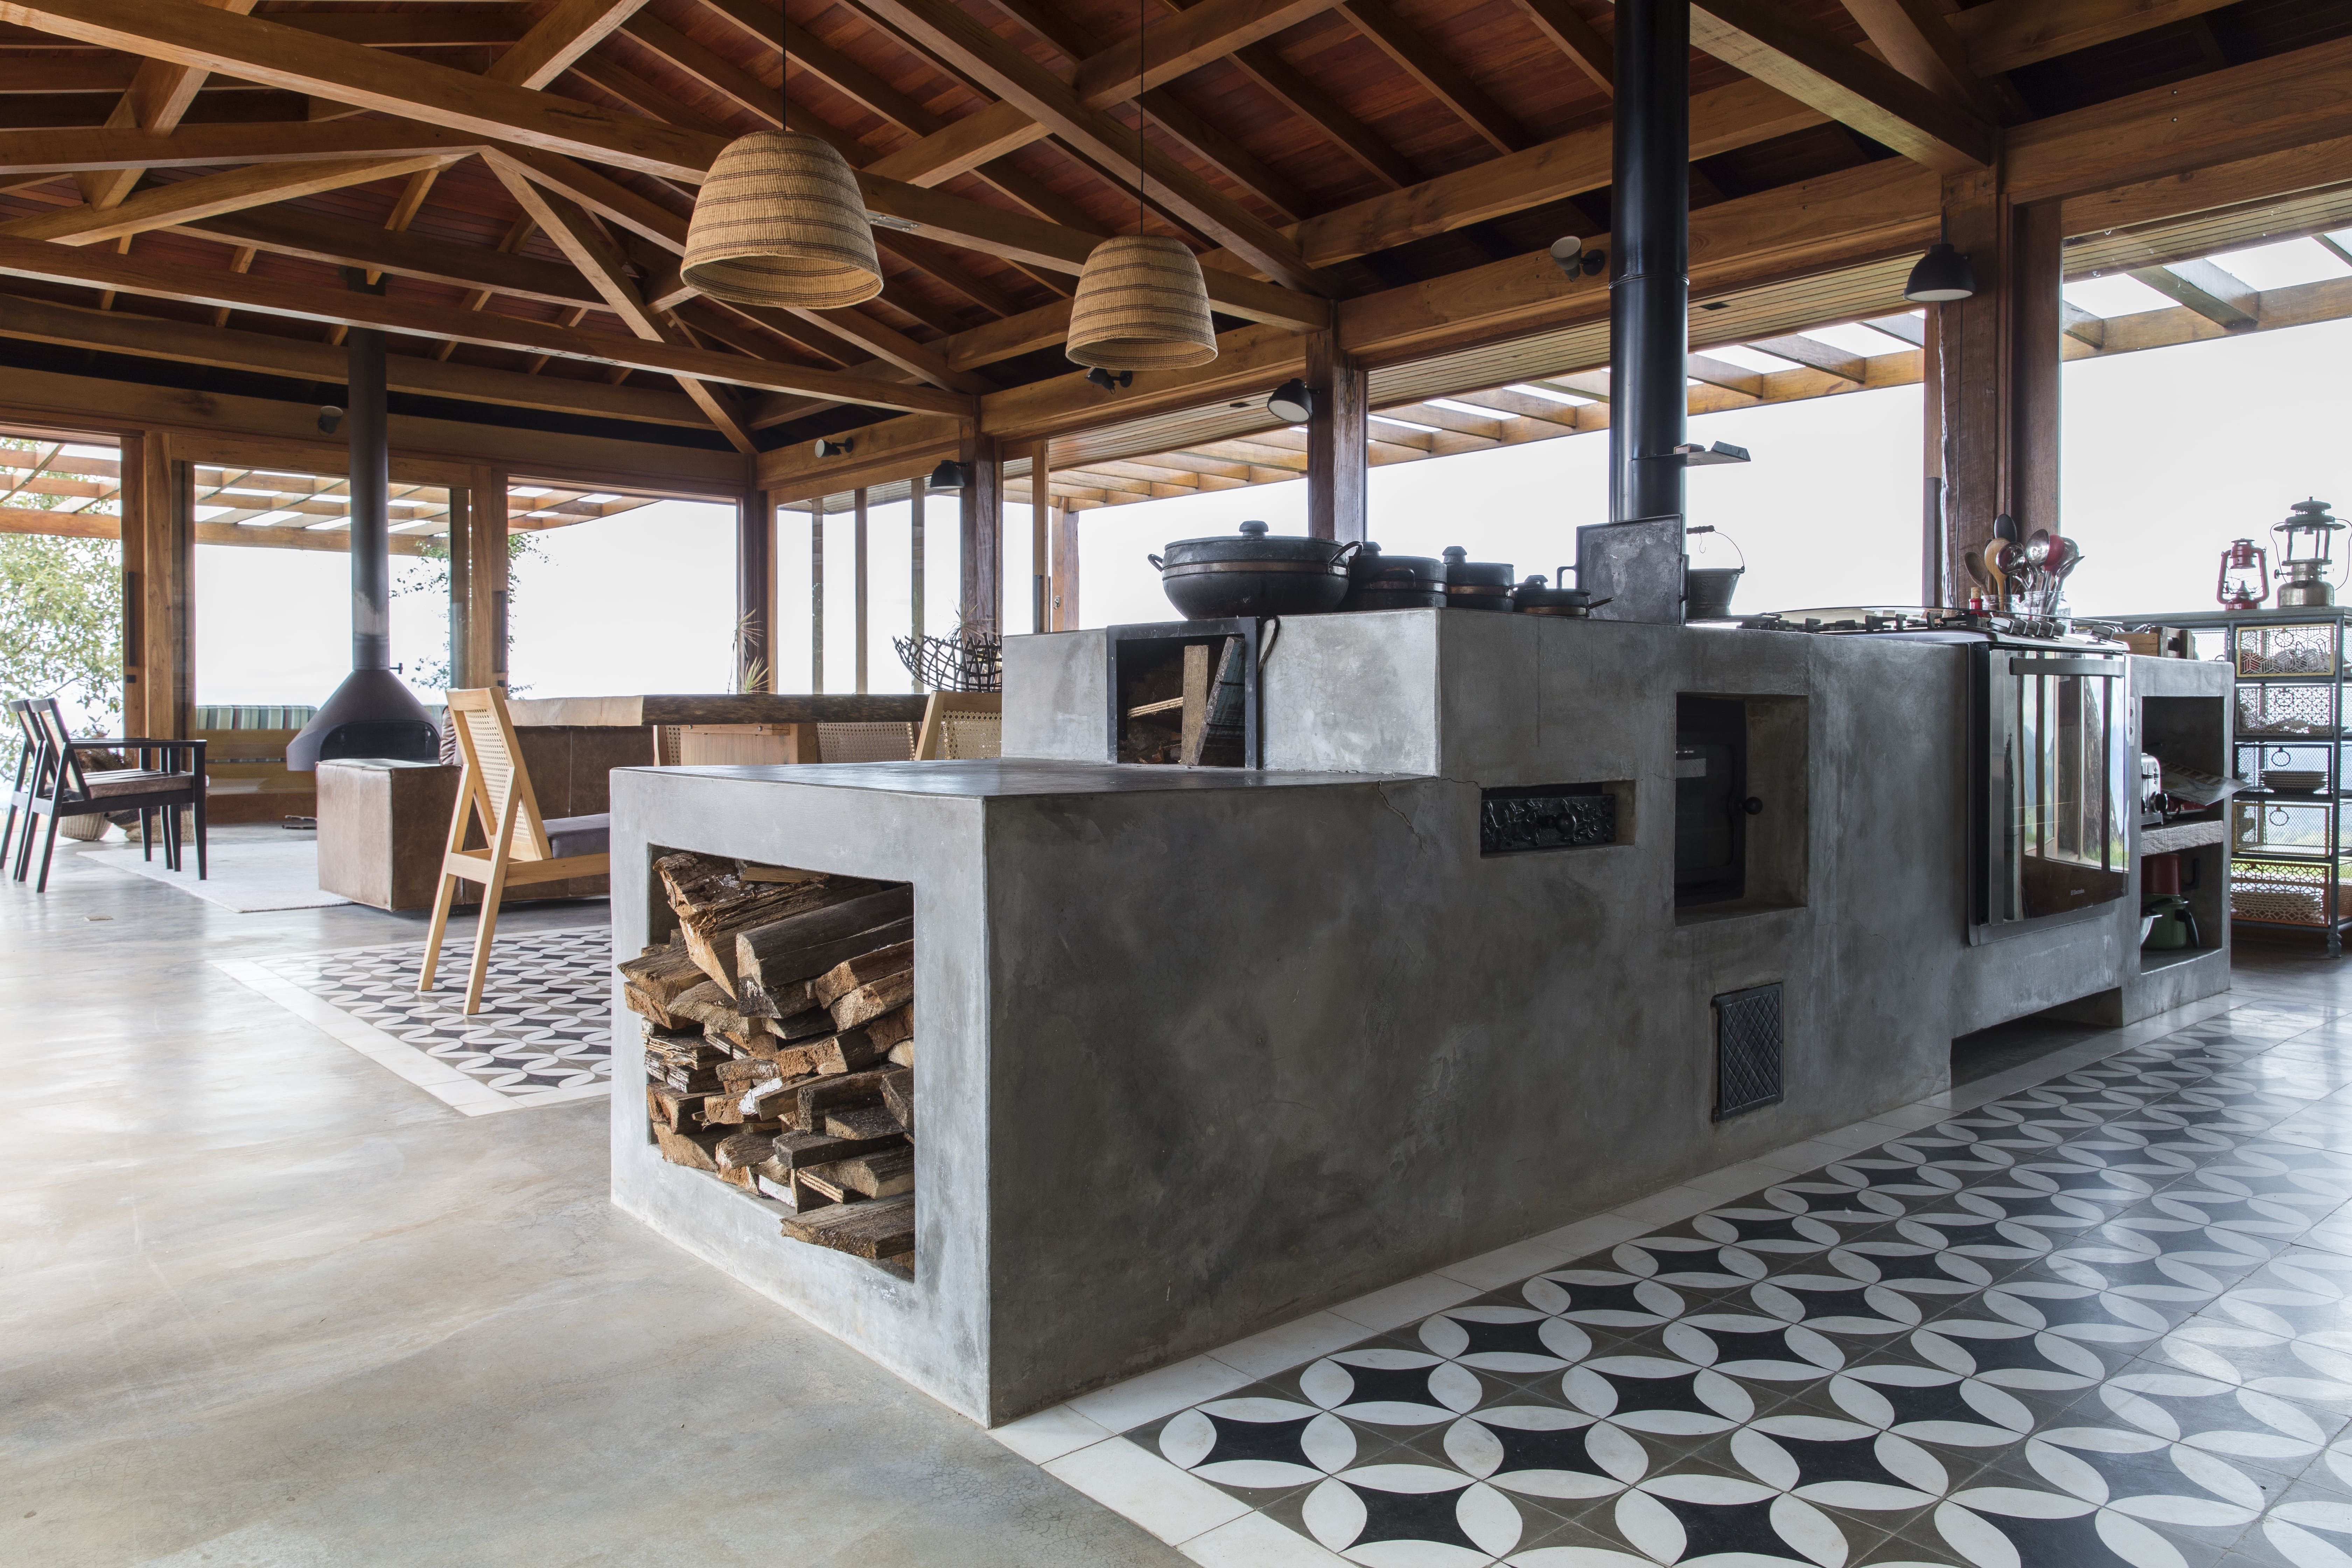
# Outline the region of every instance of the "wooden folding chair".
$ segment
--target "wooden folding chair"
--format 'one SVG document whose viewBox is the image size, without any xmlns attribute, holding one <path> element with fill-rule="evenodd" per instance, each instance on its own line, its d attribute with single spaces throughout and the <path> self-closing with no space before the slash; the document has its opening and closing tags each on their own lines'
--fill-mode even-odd
<svg viewBox="0 0 2352 1568">
<path fill-rule="evenodd" d="M 448 722 L 454 728 L 462 770 L 418 990 L 431 991 L 450 910 L 460 879 L 484 884 L 476 943 L 463 1011 L 468 1016 L 478 1012 L 499 902 L 507 886 L 604 875 L 609 871 L 609 815 L 600 814 L 547 820 L 541 814 L 503 697 L 495 688 L 447 691 Z M 469 824 L 478 822 L 486 848 L 471 849 L 466 846 Z"/>
</svg>

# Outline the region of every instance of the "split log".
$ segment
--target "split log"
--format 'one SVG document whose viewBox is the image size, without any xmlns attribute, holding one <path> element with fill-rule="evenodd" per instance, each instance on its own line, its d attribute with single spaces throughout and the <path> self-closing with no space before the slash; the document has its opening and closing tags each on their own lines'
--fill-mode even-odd
<svg viewBox="0 0 2352 1568">
<path fill-rule="evenodd" d="M 898 1119 L 883 1105 L 878 1103 L 830 1111 L 824 1116 L 824 1131 L 834 1137 L 854 1140 L 880 1139 L 899 1133 L 902 1130 Z"/>
<path fill-rule="evenodd" d="M 850 957 L 829 969 L 813 983 L 812 994 L 819 1004 L 830 1008 L 843 996 L 873 981 L 911 970 L 913 963 L 913 944 L 910 939 Z"/>
<path fill-rule="evenodd" d="M 634 984 L 625 982 L 623 996 L 625 1006 L 661 1028 L 675 1028 L 679 1022 L 664 1007 Z"/>
<path fill-rule="evenodd" d="M 756 1084 L 778 1079 L 783 1075 L 776 1062 L 772 1059 L 749 1058 L 731 1060 L 719 1064 L 715 1069 L 719 1082 L 723 1089 L 740 1095 Z"/>
<path fill-rule="evenodd" d="M 793 1016 L 780 1017 L 763 1017 L 759 1020 L 764 1033 L 771 1037 L 784 1042 L 797 1041 L 833 1032 L 835 1027 L 826 1010 L 812 1006 Z"/>
<path fill-rule="evenodd" d="M 658 1081 L 666 1087 L 681 1094 L 707 1094 L 721 1091 L 715 1066 L 680 1066 L 667 1068 L 661 1075 Z"/>
<path fill-rule="evenodd" d="M 682 943 L 672 943 L 620 963 L 617 968 L 625 982 L 625 994 L 633 1009 L 669 1028 L 676 1026 L 665 1016 L 672 1000 L 704 979 L 702 972 Z"/>
<path fill-rule="evenodd" d="M 914 1153 L 911 1148 L 900 1148 L 835 1162 L 808 1169 L 803 1174 L 869 1199 L 887 1198 L 914 1191 Z"/>
<path fill-rule="evenodd" d="M 910 886 L 844 881 L 856 891 L 818 906 L 777 912 L 760 924 L 739 929 L 732 953 L 736 973 L 748 973 L 769 993 L 792 981 L 814 978 L 847 958 L 907 940 L 911 931 L 912 889 Z M 908 921 L 908 931 L 884 935 L 883 929 Z"/>
<path fill-rule="evenodd" d="M 797 1088 L 792 1122 L 794 1129 L 805 1132 L 823 1131 L 824 1120 L 831 1112 L 879 1102 L 883 1072 L 868 1071 L 819 1078 Z"/>
<path fill-rule="evenodd" d="M 688 1025 L 734 1030 L 742 1030 L 748 1023 L 734 1006 L 732 998 L 714 981 L 704 979 L 674 998 L 667 1006 L 672 1015 Z"/>
<path fill-rule="evenodd" d="M 772 1140 L 773 1157 L 788 1170 L 823 1164 L 904 1146 L 904 1138 L 894 1136 L 874 1140 L 846 1140 L 822 1133 L 787 1131 L 777 1133 Z"/>
<path fill-rule="evenodd" d="M 830 1204 L 859 1203 L 865 1201 L 865 1195 L 837 1177 L 835 1164 L 796 1169 L 793 1174 L 796 1188 L 802 1199 L 795 1207 L 813 1209 Z"/>
<path fill-rule="evenodd" d="M 874 1259 L 900 1257 L 914 1251 L 914 1194 L 908 1193 L 896 1197 L 853 1205 L 838 1205 L 811 1213 L 801 1214 L 782 1223 L 786 1237 Z"/>
<path fill-rule="evenodd" d="M 772 1142 L 774 1133 L 761 1131 L 741 1131 L 730 1134 L 716 1142 L 713 1150 L 715 1166 L 720 1173 L 756 1166 L 773 1157 Z"/>
<path fill-rule="evenodd" d="M 711 1097 L 708 1094 L 687 1094 L 670 1089 L 665 1084 L 647 1084 L 648 1114 L 652 1121 L 678 1132 L 691 1132 L 700 1129 L 703 1107 Z"/>
<path fill-rule="evenodd" d="M 909 1003 L 913 995 L 914 975 L 910 969 L 872 981 L 841 996 L 830 1005 L 835 1026 L 842 1029 L 854 1028 Z"/>
<path fill-rule="evenodd" d="M 702 1171 L 716 1173 L 719 1168 L 714 1152 L 725 1135 L 714 1132 L 681 1133 L 656 1121 L 652 1128 L 663 1157 L 670 1163 Z"/>
<path fill-rule="evenodd" d="M 793 885 L 818 879 L 825 874 L 796 868 L 745 864 L 740 866 L 739 874 L 745 882 Z"/>
<path fill-rule="evenodd" d="M 910 940 L 913 923 L 910 918 L 900 918 L 834 940 L 797 949 L 792 954 L 759 963 L 756 970 L 743 962 L 742 937 L 738 937 L 738 1005 L 748 1011 L 753 1009 L 755 997 L 764 997 L 781 1015 L 819 1005 L 809 989 L 814 980 L 842 961 Z M 779 977 L 804 968 L 809 975 L 785 980 Z"/>
<path fill-rule="evenodd" d="M 778 1173 L 771 1169 L 772 1163 L 753 1169 L 754 1190 L 761 1195 L 783 1204 L 796 1211 L 799 1206 L 799 1193 L 789 1169 Z"/>
<path fill-rule="evenodd" d="M 882 1085 L 884 1105 L 899 1125 L 911 1134 L 915 1129 L 912 1069 L 901 1068 L 885 1073 Z"/>
<path fill-rule="evenodd" d="M 810 1074 L 839 1075 L 863 1071 L 878 1064 L 884 1054 L 863 1031 L 850 1030 L 779 1050 L 776 1058 L 780 1069 L 791 1077 Z"/>
<path fill-rule="evenodd" d="M 895 1066 L 910 1068 L 914 1059 L 914 1043 L 910 1038 L 891 1047 L 887 1059 Z"/>
<path fill-rule="evenodd" d="M 679 922 L 685 949 L 705 973 L 733 999 L 737 974 L 735 938 L 740 932 L 793 916 L 847 902 L 877 890 L 880 885 L 867 879 L 823 876 L 787 884 L 743 880 L 735 863 L 695 853 L 664 856 L 653 864 Z"/>
<path fill-rule="evenodd" d="M 912 1037 L 914 1029 L 912 1003 L 884 1014 L 862 1026 L 869 1037 L 885 1050 Z"/>
</svg>

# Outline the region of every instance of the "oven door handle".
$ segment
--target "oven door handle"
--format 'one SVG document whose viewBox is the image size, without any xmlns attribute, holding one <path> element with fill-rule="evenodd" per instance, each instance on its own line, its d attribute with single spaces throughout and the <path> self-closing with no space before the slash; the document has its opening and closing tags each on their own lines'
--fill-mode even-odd
<svg viewBox="0 0 2352 1568">
<path fill-rule="evenodd" d="M 2011 676 L 2084 676 L 2120 679 L 2126 672 L 2126 661 L 2116 658 L 2050 658 L 2016 655 L 2010 658 L 2008 667 Z"/>
</svg>

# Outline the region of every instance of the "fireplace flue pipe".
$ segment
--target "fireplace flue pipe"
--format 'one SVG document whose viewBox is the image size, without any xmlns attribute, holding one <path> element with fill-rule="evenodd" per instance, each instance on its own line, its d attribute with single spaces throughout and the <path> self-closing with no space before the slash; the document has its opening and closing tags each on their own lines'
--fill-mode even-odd
<svg viewBox="0 0 2352 1568">
<path fill-rule="evenodd" d="M 1612 159 L 1611 465 L 1612 521 L 1681 515 L 1685 508 L 1684 462 L 1674 451 L 1685 440 L 1688 284 L 1689 23 L 1687 0 L 1619 0 L 1614 12 L 1615 83 Z"/>
<path fill-rule="evenodd" d="M 352 583 L 352 669 L 391 669 L 388 489 L 389 484 L 387 394 L 384 334 L 377 329 L 353 327 L 348 333 L 349 534 Z M 352 290 L 382 294 L 381 281 L 371 287 L 359 268 L 344 268 L 346 284 Z"/>
</svg>

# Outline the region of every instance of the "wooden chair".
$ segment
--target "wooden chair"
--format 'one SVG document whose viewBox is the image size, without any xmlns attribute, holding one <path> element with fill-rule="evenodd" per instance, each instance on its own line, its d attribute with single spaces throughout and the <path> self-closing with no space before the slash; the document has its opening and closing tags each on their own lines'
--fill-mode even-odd
<svg viewBox="0 0 2352 1568">
<path fill-rule="evenodd" d="M 609 871 L 609 816 L 605 814 L 543 820 L 503 697 L 496 689 L 448 690 L 448 722 L 455 732 L 462 772 L 446 848 L 418 991 L 431 991 L 450 910 L 460 879 L 484 884 L 477 937 L 463 1011 L 468 1016 L 478 1012 L 499 903 L 508 886 L 604 875 Z M 478 822 L 486 848 L 466 847 L 469 824 Z"/>
<path fill-rule="evenodd" d="M 14 842 L 16 826 L 21 812 L 29 836 L 36 782 L 41 775 L 45 754 L 45 734 L 32 714 L 33 704 L 29 700 L 11 699 L 6 701 L 7 713 L 19 731 L 19 757 L 10 789 L 5 832 L 0 830 L 0 861 L 6 861 L 9 846 Z"/>
<path fill-rule="evenodd" d="M 1002 694 L 934 691 L 928 697 L 914 753 L 916 760 L 936 760 L 1000 756 Z"/>
<path fill-rule="evenodd" d="M 166 864 L 173 872 L 182 868 L 181 811 L 191 808 L 200 880 L 208 876 L 205 801 L 205 742 L 148 737 L 73 738 L 55 699 L 36 699 L 11 704 L 31 721 L 26 736 L 37 736 L 38 749 L 29 773 L 25 830 L 16 847 L 14 879 L 23 882 L 28 874 L 36 818 L 47 819 L 37 891 L 44 891 L 61 818 L 137 811 L 141 816 L 143 856 L 152 860 L 153 819 L 160 816 L 164 832 Z M 132 753 L 134 766 L 89 770 L 82 763 L 85 753 Z"/>
</svg>

